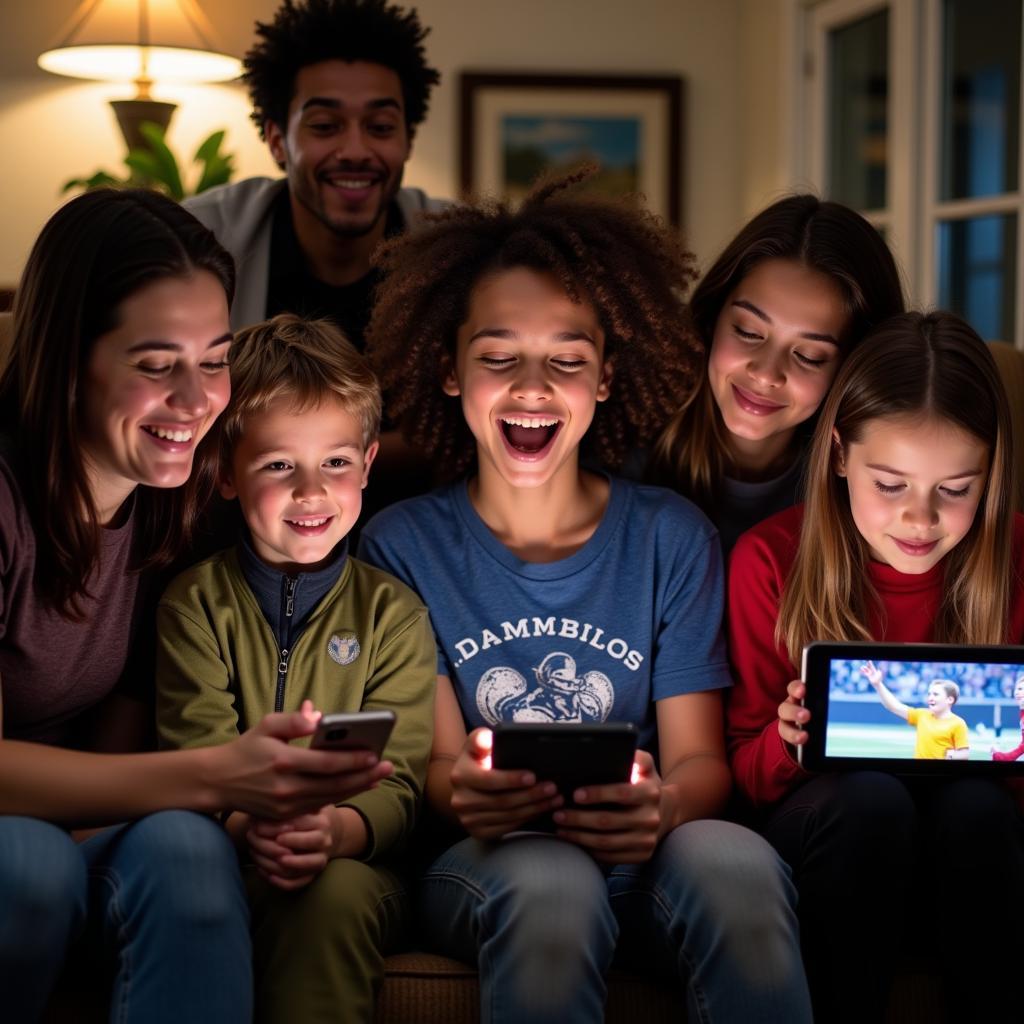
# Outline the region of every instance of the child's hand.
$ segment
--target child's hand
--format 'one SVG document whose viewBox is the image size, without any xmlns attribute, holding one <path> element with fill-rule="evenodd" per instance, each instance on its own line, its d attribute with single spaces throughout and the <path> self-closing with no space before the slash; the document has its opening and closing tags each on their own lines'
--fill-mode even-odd
<svg viewBox="0 0 1024 1024">
<path fill-rule="evenodd" d="M 596 860 L 613 864 L 645 862 L 652 856 L 660 837 L 661 813 L 661 780 L 650 754 L 645 751 L 637 751 L 632 782 L 588 787 L 574 791 L 573 800 L 582 807 L 556 811 L 554 817 L 558 829 L 557 835 L 588 850 Z M 586 804 L 614 804 L 614 808 L 586 809 Z"/>
<path fill-rule="evenodd" d="M 514 830 L 532 818 L 561 805 L 562 799 L 553 783 L 537 781 L 532 773 L 515 770 L 495 770 L 490 767 L 491 731 L 483 728 L 471 731 L 451 771 L 451 808 L 469 834 L 480 839 L 496 839 Z"/>
<path fill-rule="evenodd" d="M 787 687 L 787 699 L 778 706 L 778 730 L 782 738 L 786 743 L 797 746 L 807 742 L 806 723 L 811 719 L 811 712 L 800 704 L 806 694 L 806 687 L 802 680 L 792 680 Z"/>
<path fill-rule="evenodd" d="M 298 889 L 312 882 L 327 865 L 335 838 L 332 830 L 331 813 L 335 808 L 329 805 L 315 812 L 302 815 L 286 821 L 277 821 L 253 818 L 246 833 L 246 838 L 253 862 L 261 874 L 269 883 L 286 890 Z"/>
<path fill-rule="evenodd" d="M 872 686 L 877 689 L 882 683 L 883 679 L 882 672 L 875 666 L 870 659 L 863 666 L 862 664 L 860 671 L 867 679 Z"/>
</svg>

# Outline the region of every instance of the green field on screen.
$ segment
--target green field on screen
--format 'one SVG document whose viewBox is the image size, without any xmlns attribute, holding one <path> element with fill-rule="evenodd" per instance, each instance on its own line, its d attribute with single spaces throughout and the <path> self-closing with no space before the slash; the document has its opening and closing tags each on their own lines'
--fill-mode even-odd
<svg viewBox="0 0 1024 1024">
<path fill-rule="evenodd" d="M 906 725 L 899 726 L 836 724 L 829 728 L 826 740 L 826 756 L 902 758 L 912 759 L 915 741 L 915 730 Z M 970 738 L 970 760 L 990 760 L 992 744 L 1001 750 L 1013 749 L 1020 740 L 1019 732 L 996 739 L 991 731 L 984 735 L 971 731 Z"/>
</svg>

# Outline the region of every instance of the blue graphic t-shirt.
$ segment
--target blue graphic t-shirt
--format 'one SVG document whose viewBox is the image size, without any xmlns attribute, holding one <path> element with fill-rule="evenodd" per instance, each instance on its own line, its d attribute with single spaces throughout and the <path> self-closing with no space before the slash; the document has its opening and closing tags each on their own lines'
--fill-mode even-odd
<svg viewBox="0 0 1024 1024">
<path fill-rule="evenodd" d="M 385 508 L 362 531 L 359 557 L 390 572 L 417 591 L 429 609 L 438 645 L 438 673 L 452 680 L 468 729 L 501 721 L 563 722 L 626 721 L 637 724 L 642 748 L 657 751 L 654 702 L 667 697 L 729 686 L 731 682 L 721 631 L 724 577 L 716 531 L 697 508 L 674 492 L 612 478 L 608 505 L 599 526 L 584 547 L 569 557 L 550 563 L 524 562 L 499 542 L 473 509 L 465 482 Z"/>
</svg>

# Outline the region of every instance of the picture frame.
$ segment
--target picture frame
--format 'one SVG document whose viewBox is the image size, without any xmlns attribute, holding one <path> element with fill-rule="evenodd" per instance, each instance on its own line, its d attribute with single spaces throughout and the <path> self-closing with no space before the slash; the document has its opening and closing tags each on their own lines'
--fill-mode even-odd
<svg viewBox="0 0 1024 1024">
<path fill-rule="evenodd" d="M 469 195 L 494 195 L 514 201 L 522 197 L 539 172 L 568 170 L 590 159 L 600 163 L 601 171 L 587 184 L 595 190 L 613 194 L 642 193 L 650 210 L 681 228 L 683 160 L 683 79 L 679 76 L 505 73 L 466 71 L 460 76 L 459 166 L 461 189 Z"/>
</svg>

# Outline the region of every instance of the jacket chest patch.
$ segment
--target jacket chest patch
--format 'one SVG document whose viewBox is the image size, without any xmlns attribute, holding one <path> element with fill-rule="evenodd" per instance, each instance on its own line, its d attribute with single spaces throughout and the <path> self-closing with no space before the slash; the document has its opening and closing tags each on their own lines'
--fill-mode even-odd
<svg viewBox="0 0 1024 1024">
<path fill-rule="evenodd" d="M 340 665 L 349 665 L 357 659 L 361 650 L 359 641 L 354 633 L 332 634 L 327 646 L 329 656 Z"/>
</svg>

